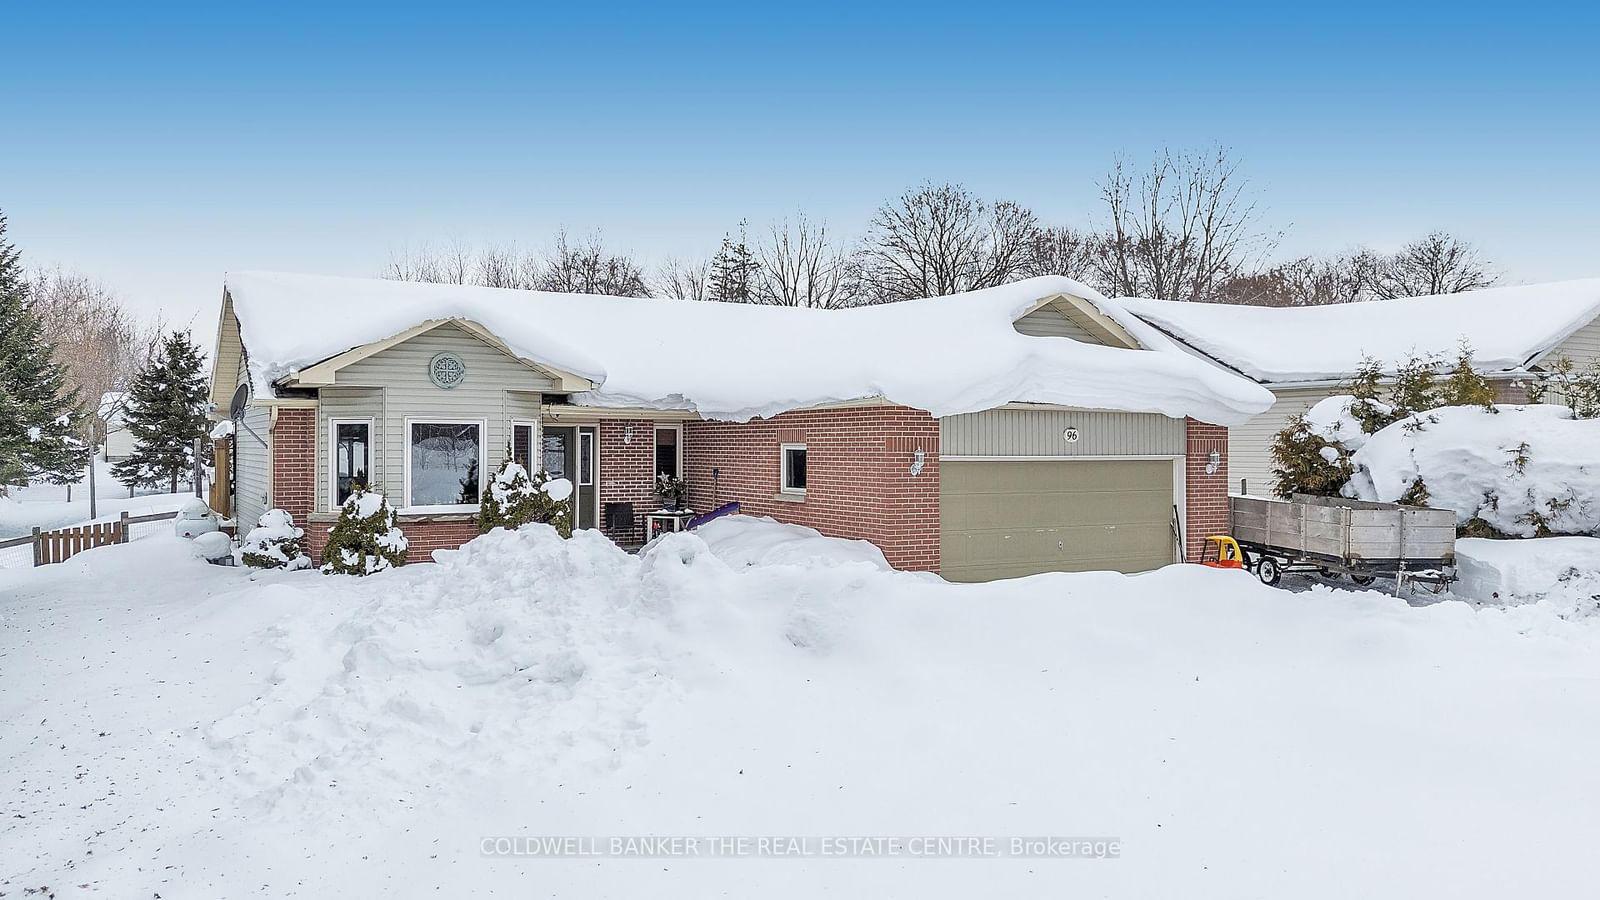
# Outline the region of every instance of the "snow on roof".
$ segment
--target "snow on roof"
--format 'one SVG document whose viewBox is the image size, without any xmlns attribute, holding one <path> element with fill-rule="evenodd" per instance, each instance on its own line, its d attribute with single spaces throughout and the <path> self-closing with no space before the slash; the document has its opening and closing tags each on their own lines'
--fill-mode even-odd
<svg viewBox="0 0 1600 900">
<path fill-rule="evenodd" d="M 1600 278 L 1522 286 L 1493 288 L 1462 293 L 1325 306 L 1265 307 L 1126 298 L 1117 301 L 1140 317 L 1222 363 L 1258 381 L 1272 383 L 1339 379 L 1351 376 L 1368 355 L 1391 368 L 1415 355 L 1434 353 L 1453 355 L 1463 339 L 1471 345 L 1476 368 L 1488 372 L 1518 369 L 1600 315 Z"/>
<path fill-rule="evenodd" d="M 828 403 L 877 398 L 944 416 L 1024 402 L 1188 416 L 1219 424 L 1237 423 L 1269 406 L 1272 397 L 1259 387 L 1181 351 L 1171 341 L 1095 291 L 1064 277 L 1042 277 L 971 293 L 848 310 L 820 310 L 757 305 L 611 297 L 248 271 L 227 276 L 226 287 L 240 325 L 255 393 L 269 395 L 272 382 L 352 348 L 383 340 L 427 321 L 456 318 L 481 324 L 521 357 L 588 378 L 598 389 L 572 398 L 583 405 L 686 409 L 708 418 L 740 421 Z M 1131 350 L 1019 334 L 1012 322 L 1041 301 L 1064 292 L 1085 299 L 1153 349 Z"/>
</svg>

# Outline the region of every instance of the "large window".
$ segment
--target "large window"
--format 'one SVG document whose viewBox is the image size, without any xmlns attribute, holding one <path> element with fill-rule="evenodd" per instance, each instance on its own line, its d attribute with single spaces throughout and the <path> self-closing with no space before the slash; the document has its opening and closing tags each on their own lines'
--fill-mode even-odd
<svg viewBox="0 0 1600 900">
<path fill-rule="evenodd" d="M 681 455 L 681 434 L 678 426 L 662 426 L 655 429 L 655 463 L 657 475 L 682 476 Z"/>
<path fill-rule="evenodd" d="M 786 494 L 805 495 L 807 480 L 807 452 L 805 444 L 782 444 L 781 449 L 781 492 Z"/>
<path fill-rule="evenodd" d="M 371 420 L 332 420 L 329 424 L 331 475 L 330 491 L 331 507 L 339 507 L 355 490 L 367 488 L 370 484 L 371 450 Z"/>
<path fill-rule="evenodd" d="M 407 505 L 411 507 L 464 507 L 477 505 L 480 496 L 479 487 L 484 460 L 481 422 L 442 421 L 410 421 L 408 425 L 407 470 Z"/>
</svg>

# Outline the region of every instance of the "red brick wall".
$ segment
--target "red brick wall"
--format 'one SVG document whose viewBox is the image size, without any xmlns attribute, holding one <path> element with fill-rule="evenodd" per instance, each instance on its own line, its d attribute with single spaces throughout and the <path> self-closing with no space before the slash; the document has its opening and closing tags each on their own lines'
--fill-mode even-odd
<svg viewBox="0 0 1600 900">
<path fill-rule="evenodd" d="M 899 569 L 937 571 L 939 564 L 939 429 L 937 420 L 925 412 L 896 407 L 867 407 L 847 409 L 800 411 L 743 424 L 693 421 L 684 424 L 684 458 L 690 505 L 701 513 L 733 500 L 739 502 L 744 513 L 805 525 L 831 536 L 870 540 L 883 550 L 890 563 Z M 807 446 L 807 492 L 802 503 L 780 499 L 780 444 L 804 442 Z M 909 474 L 915 449 L 924 450 L 924 467 L 919 477 Z"/>
<path fill-rule="evenodd" d="M 290 513 L 296 523 L 302 525 L 308 521 L 315 504 L 315 452 L 317 411 L 313 409 L 283 408 L 279 410 L 272 428 L 272 474 L 269 507 L 282 509 Z"/>
<path fill-rule="evenodd" d="M 603 420 L 598 427 L 600 479 L 597 523 L 605 534 L 618 544 L 627 547 L 641 545 L 644 540 L 643 515 L 657 508 L 659 504 L 654 491 L 655 467 L 655 422 L 648 420 Z M 612 531 L 605 529 L 605 503 L 630 502 L 634 504 L 635 526 L 631 529 Z"/>
<path fill-rule="evenodd" d="M 478 536 L 479 532 L 476 521 L 428 521 L 406 522 L 403 517 L 398 523 L 408 542 L 408 563 L 431 561 L 431 552 L 435 549 L 454 549 Z M 317 521 L 308 523 L 296 521 L 304 527 L 308 555 L 319 564 L 333 523 L 327 516 L 319 516 Z"/>
<path fill-rule="evenodd" d="M 1186 432 L 1185 498 L 1186 506 L 1185 539 L 1188 562 L 1198 561 L 1207 536 L 1213 534 L 1227 534 L 1231 526 L 1228 492 L 1228 431 L 1226 427 L 1208 424 L 1190 418 L 1185 420 Z M 1219 453 L 1220 463 L 1216 472 L 1208 474 L 1206 470 L 1212 451 Z"/>
</svg>

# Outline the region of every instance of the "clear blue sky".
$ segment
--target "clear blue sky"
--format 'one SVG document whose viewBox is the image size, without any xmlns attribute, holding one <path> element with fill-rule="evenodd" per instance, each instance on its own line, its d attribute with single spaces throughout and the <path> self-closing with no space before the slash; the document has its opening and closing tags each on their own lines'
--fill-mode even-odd
<svg viewBox="0 0 1600 900">
<path fill-rule="evenodd" d="M 1281 253 L 1339 250 L 1363 242 L 1385 250 L 1432 228 L 1448 228 L 1478 243 L 1513 283 L 1600 274 L 1600 18 L 1591 10 L 1516 4 L 1495 15 L 1460 4 L 1407 8 L 1320 3 L 1315 11 L 1198 4 L 1001 5 L 745 4 L 731 7 L 458 5 L 373 4 L 336 11 L 281 2 L 260 13 L 217 2 L 156 12 L 61 3 L 10 4 L 0 16 L 0 204 L 29 263 L 63 265 L 99 276 L 145 311 L 158 308 L 209 337 L 224 271 L 251 267 L 369 276 L 406 245 L 454 240 L 543 246 L 555 229 L 603 230 L 610 244 L 647 258 L 703 254 L 742 216 L 757 226 L 800 209 L 854 235 L 879 201 L 922 179 L 962 181 L 984 195 L 1020 200 L 1051 221 L 1085 226 L 1097 213 L 1094 182 L 1118 152 L 1141 161 L 1161 147 L 1230 146 L 1262 196 L 1270 226 L 1289 228 Z"/>
</svg>

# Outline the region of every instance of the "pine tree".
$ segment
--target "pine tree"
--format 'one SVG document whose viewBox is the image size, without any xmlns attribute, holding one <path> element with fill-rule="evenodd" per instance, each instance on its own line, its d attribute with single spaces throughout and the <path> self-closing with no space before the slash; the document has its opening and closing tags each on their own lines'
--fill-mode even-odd
<svg viewBox="0 0 1600 900">
<path fill-rule="evenodd" d="M 1448 374 L 1439 392 L 1438 400 L 1445 406 L 1476 406 L 1490 413 L 1497 413 L 1494 389 L 1484 377 L 1473 368 L 1471 347 L 1463 341 L 1455 365 Z"/>
<path fill-rule="evenodd" d="M 78 480 L 88 460 L 88 449 L 77 437 L 84 414 L 77 391 L 68 387 L 66 369 L 54 361 L 39 320 L 33 313 L 18 251 L 5 241 L 6 219 L 0 213 L 0 488 L 42 475 L 59 484 Z"/>
<path fill-rule="evenodd" d="M 1288 425 L 1276 435 L 1271 449 L 1277 496 L 1287 499 L 1296 493 L 1336 497 L 1354 472 L 1347 456 L 1312 430 L 1302 414 L 1290 418 Z"/>
<path fill-rule="evenodd" d="M 113 473 L 123 484 L 146 486 L 166 481 L 175 494 L 180 477 L 192 469 L 195 440 L 205 437 L 208 428 L 206 415 L 207 393 L 199 350 L 184 332 L 173 332 L 165 341 L 156 359 L 136 375 L 130 387 L 124 421 L 136 445 L 131 455 L 113 466 Z"/>
<path fill-rule="evenodd" d="M 731 235 L 725 236 L 719 250 L 711 262 L 706 299 L 725 302 L 752 302 L 755 298 L 754 276 L 760 265 L 746 241 L 745 223 L 741 222 L 739 239 L 735 241 Z"/>
</svg>

